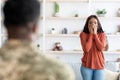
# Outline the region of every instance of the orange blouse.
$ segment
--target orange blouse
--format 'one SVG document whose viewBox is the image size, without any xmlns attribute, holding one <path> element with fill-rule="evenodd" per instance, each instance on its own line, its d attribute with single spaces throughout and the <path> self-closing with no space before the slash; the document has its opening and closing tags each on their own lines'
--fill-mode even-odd
<svg viewBox="0 0 120 80">
<path fill-rule="evenodd" d="M 104 59 L 103 50 L 106 44 L 106 37 L 105 33 L 92 34 L 88 34 L 84 32 L 83 32 L 80 34 L 81 44 L 84 52 L 82 60 L 82 63 L 85 67 L 93 69 L 104 69 L 105 62 Z"/>
</svg>

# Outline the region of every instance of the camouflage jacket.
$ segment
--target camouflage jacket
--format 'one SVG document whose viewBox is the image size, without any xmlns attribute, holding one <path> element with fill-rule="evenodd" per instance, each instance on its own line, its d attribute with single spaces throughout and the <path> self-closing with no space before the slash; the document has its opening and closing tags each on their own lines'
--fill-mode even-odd
<svg viewBox="0 0 120 80">
<path fill-rule="evenodd" d="M 11 40 L 8 40 L 0 50 L 0 80 L 75 80 L 74 72 L 72 71 L 70 67 L 61 62 L 60 62 L 56 59 L 40 52 L 28 41 Z"/>
</svg>

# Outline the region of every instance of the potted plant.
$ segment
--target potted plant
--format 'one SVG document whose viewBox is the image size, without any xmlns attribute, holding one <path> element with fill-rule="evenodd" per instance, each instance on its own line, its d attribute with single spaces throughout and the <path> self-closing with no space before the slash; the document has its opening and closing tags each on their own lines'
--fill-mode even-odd
<svg viewBox="0 0 120 80">
<path fill-rule="evenodd" d="M 56 1 L 55 4 L 55 16 L 54 14 L 55 17 L 59 16 L 59 5 Z"/>
<path fill-rule="evenodd" d="M 76 13 L 74 17 L 79 17 L 78 13 L 77 15 Z"/>
<path fill-rule="evenodd" d="M 96 12 L 99 17 L 104 17 L 107 12 L 105 9 L 101 9 L 103 10 L 97 10 L 97 12 Z"/>
<path fill-rule="evenodd" d="M 38 49 L 40 49 L 40 44 L 37 44 Z"/>
</svg>

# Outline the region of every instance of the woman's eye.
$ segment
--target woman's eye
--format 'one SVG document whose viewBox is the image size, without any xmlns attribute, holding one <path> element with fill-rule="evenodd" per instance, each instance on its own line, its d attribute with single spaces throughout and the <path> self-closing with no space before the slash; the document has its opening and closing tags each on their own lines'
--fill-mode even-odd
<svg viewBox="0 0 120 80">
<path fill-rule="evenodd" d="M 92 24 L 92 22 L 88 23 L 91 24 Z"/>
</svg>

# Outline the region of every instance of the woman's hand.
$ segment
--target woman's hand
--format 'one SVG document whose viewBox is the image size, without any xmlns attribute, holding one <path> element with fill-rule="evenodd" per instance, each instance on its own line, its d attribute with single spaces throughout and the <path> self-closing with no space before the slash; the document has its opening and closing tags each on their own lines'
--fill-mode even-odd
<svg viewBox="0 0 120 80">
<path fill-rule="evenodd" d="M 93 34 L 97 34 L 97 26 L 93 26 Z"/>
<path fill-rule="evenodd" d="M 93 27 L 88 27 L 89 31 L 89 32 L 93 34 L 94 32 L 93 31 Z"/>
</svg>

